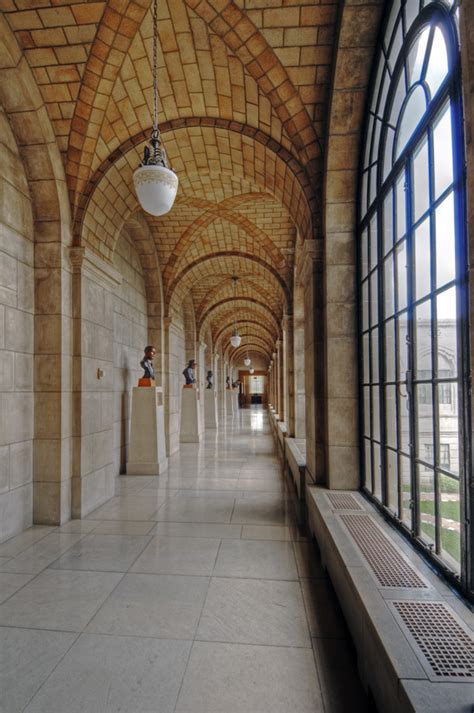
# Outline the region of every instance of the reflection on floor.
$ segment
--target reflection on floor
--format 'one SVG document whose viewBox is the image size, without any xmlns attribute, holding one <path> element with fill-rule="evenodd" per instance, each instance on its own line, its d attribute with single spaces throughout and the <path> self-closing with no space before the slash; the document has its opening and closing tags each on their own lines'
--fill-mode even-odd
<svg viewBox="0 0 474 713">
<path fill-rule="evenodd" d="M 82 521 L 73 521 L 60 528 L 33 528 L 0 546 L 0 710 L 4 713 L 118 713 L 276 713 L 355 712 L 367 710 L 345 626 L 313 545 L 297 535 L 264 411 L 256 407 L 233 416 L 216 432 L 208 432 L 202 445 L 186 444 L 170 461 L 169 474 L 158 477 L 120 477 L 116 497 Z"/>
</svg>

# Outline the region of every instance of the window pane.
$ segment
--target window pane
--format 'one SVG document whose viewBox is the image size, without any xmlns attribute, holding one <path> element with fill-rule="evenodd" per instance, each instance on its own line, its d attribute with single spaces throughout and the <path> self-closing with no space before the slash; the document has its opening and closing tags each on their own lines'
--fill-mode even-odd
<svg viewBox="0 0 474 713">
<path fill-rule="evenodd" d="M 460 570 L 461 549 L 460 534 L 461 527 L 460 504 L 460 495 L 459 482 L 440 473 L 439 479 L 440 487 L 441 521 L 441 555 L 448 560 L 450 564 L 456 571 Z"/>
<path fill-rule="evenodd" d="M 364 448 L 365 456 L 365 484 L 367 488 L 371 493 L 372 490 L 372 465 L 371 448 L 371 444 L 369 440 L 365 440 L 365 450 Z"/>
<path fill-rule="evenodd" d="M 427 295 L 431 290 L 431 255 L 429 217 L 415 230 L 414 237 L 415 259 L 415 289 L 416 301 Z"/>
<path fill-rule="evenodd" d="M 361 238 L 361 244 L 360 248 L 361 252 L 361 270 L 363 279 L 367 275 L 368 269 L 368 232 L 366 228 L 362 233 Z"/>
<path fill-rule="evenodd" d="M 451 115 L 451 106 L 449 103 L 442 112 L 434 126 L 433 133 L 434 165 L 434 173 L 435 199 L 439 197 L 444 190 L 453 182 L 453 155 L 452 138 Z"/>
<path fill-rule="evenodd" d="M 427 26 L 420 35 L 416 43 L 409 52 L 407 65 L 408 69 L 408 78 L 410 86 L 416 82 L 419 81 L 424 60 L 429 33 L 429 29 Z M 408 3 L 407 8 L 414 6 L 414 3 Z"/>
<path fill-rule="evenodd" d="M 456 310 L 456 288 L 453 287 L 440 294 L 437 298 L 436 302 L 437 306 L 437 329 L 438 337 L 437 364 L 439 372 L 445 371 L 446 376 L 456 376 L 457 372 L 457 333 Z"/>
<path fill-rule="evenodd" d="M 370 288 L 371 294 L 371 325 L 378 324 L 378 279 L 377 281 L 378 274 L 376 269 L 372 274 L 370 280 L 371 284 Z"/>
<path fill-rule="evenodd" d="M 433 428 L 433 414 L 432 391 L 431 382 L 424 384 L 419 384 L 415 386 L 417 410 L 416 428 L 417 450 L 417 456 L 425 461 L 430 451 L 430 447 L 434 443 Z M 434 464 L 433 456 L 430 461 Z"/>
<path fill-rule="evenodd" d="M 448 72 L 448 59 L 446 45 L 441 30 L 437 27 L 434 32 L 434 36 L 427 70 L 425 79 L 430 89 L 431 97 L 435 97 L 434 96 L 441 85 Z"/>
<path fill-rule="evenodd" d="M 393 253 L 385 259 L 384 266 L 384 314 L 386 318 L 394 314 L 395 308 L 395 293 L 393 259 Z"/>
<path fill-rule="evenodd" d="M 441 287 L 445 284 L 456 278 L 455 247 L 454 197 L 452 191 L 436 210 L 436 216 L 435 220 L 436 228 L 436 273 L 437 287 Z"/>
<path fill-rule="evenodd" d="M 368 386 L 363 388 L 364 396 L 364 435 L 371 437 L 370 424 L 370 387 Z"/>
<path fill-rule="evenodd" d="M 396 380 L 395 363 L 395 323 L 394 319 L 390 319 L 385 326 L 385 380 L 388 382 L 392 382 Z"/>
<path fill-rule="evenodd" d="M 397 311 L 404 309 L 407 305 L 407 271 L 406 248 L 406 242 L 404 240 L 396 249 L 397 286 Z"/>
<path fill-rule="evenodd" d="M 390 190 L 384 200 L 383 209 L 383 233 L 384 255 L 393 247 L 393 206 L 392 191 Z"/>
<path fill-rule="evenodd" d="M 386 142 L 385 144 L 383 166 L 383 180 L 385 180 L 389 173 L 392 167 L 393 163 L 393 146 L 395 135 L 395 131 L 391 127 L 387 127 Z"/>
<path fill-rule="evenodd" d="M 415 309 L 415 325 L 416 331 L 415 335 L 416 343 L 416 374 L 417 378 L 424 378 L 429 379 L 432 375 L 432 356 L 431 323 L 431 304 L 428 299 Z"/>
<path fill-rule="evenodd" d="M 451 390 L 451 402 L 447 404 L 439 403 L 439 442 L 449 446 L 449 453 L 450 467 L 449 469 L 452 473 L 459 474 L 459 425 L 456 386 L 455 381 L 448 384 L 438 384 L 438 397 L 441 398 L 441 391 L 446 389 L 449 386 Z"/>
<path fill-rule="evenodd" d="M 406 204 L 405 181 L 405 175 L 403 172 L 398 179 L 396 185 L 396 224 L 397 228 L 396 235 L 398 241 L 406 232 Z"/>
<path fill-rule="evenodd" d="M 363 172 L 362 180 L 361 197 L 360 202 L 361 212 L 361 216 L 365 216 L 368 207 L 367 202 L 367 197 L 368 175 L 368 171 Z"/>
<path fill-rule="evenodd" d="M 411 466 L 409 458 L 403 456 L 399 456 L 402 498 L 402 509 L 401 518 L 404 523 L 411 527 L 412 523 L 412 517 L 411 500 L 412 496 L 411 491 Z"/>
<path fill-rule="evenodd" d="M 372 383 L 378 383 L 379 379 L 379 349 L 378 328 L 376 328 L 371 331 L 371 338 L 372 360 L 371 369 L 372 367 Z"/>
<path fill-rule="evenodd" d="M 398 515 L 398 459 L 397 454 L 388 448 L 386 452 L 387 468 L 387 490 L 388 506 L 394 513 Z"/>
<path fill-rule="evenodd" d="M 363 353 L 362 357 L 363 371 L 363 379 L 364 383 L 369 383 L 369 335 L 364 333 L 363 340 Z"/>
<path fill-rule="evenodd" d="M 385 390 L 386 406 L 386 440 L 387 444 L 397 449 L 396 419 L 396 386 L 387 386 Z"/>
<path fill-rule="evenodd" d="M 390 113 L 389 122 L 392 126 L 397 126 L 400 112 L 406 95 L 405 82 L 405 76 L 403 70 L 399 76 L 394 94 L 393 101 Z"/>
<path fill-rule="evenodd" d="M 370 114 L 368 123 L 367 132 L 366 144 L 364 162 L 364 168 L 367 168 L 370 162 L 370 151 L 372 134 L 374 118 L 373 114 Z"/>
<path fill-rule="evenodd" d="M 371 388 L 372 400 L 373 427 L 372 437 L 376 440 L 380 440 L 380 421 L 379 398 L 379 386 L 374 386 Z"/>
<path fill-rule="evenodd" d="M 414 221 L 416 222 L 428 208 L 429 202 L 429 184 L 428 161 L 428 144 L 425 138 L 415 153 L 413 164 L 413 199 Z"/>
<path fill-rule="evenodd" d="M 368 329 L 369 325 L 369 295 L 368 297 L 369 289 L 369 285 L 367 279 L 362 286 L 362 326 L 363 330 Z"/>
<path fill-rule="evenodd" d="M 373 446 L 374 461 L 373 474 L 373 493 L 380 501 L 381 497 L 381 448 L 379 444 L 374 443 Z"/>
<path fill-rule="evenodd" d="M 370 265 L 371 269 L 375 267 L 378 261 L 377 244 L 378 237 L 377 228 L 377 213 L 370 219 Z"/>
<path fill-rule="evenodd" d="M 422 466 L 418 466 L 418 485 L 420 496 L 419 508 L 420 510 L 420 535 L 424 541 L 430 544 L 435 544 L 435 499 L 434 476 L 434 471 L 430 469 L 426 469 Z"/>
<path fill-rule="evenodd" d="M 426 111 L 427 103 L 425 92 L 421 85 L 417 85 L 413 90 L 406 103 L 400 116 L 398 129 L 396 153 L 397 158 L 401 153 L 410 139 Z"/>
<path fill-rule="evenodd" d="M 408 454 L 410 451 L 410 430 L 409 405 L 409 401 L 406 388 L 406 384 L 398 384 L 398 410 L 400 434 L 399 448 Z"/>
</svg>

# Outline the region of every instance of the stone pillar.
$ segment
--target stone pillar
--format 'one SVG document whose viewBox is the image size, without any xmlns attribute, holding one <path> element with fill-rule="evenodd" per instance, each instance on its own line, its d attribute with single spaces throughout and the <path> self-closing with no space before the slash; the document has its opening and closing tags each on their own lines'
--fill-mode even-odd
<svg viewBox="0 0 474 713">
<path fill-rule="evenodd" d="M 285 419 L 288 435 L 293 437 L 295 430 L 295 423 L 294 384 L 294 364 L 293 341 L 293 316 L 286 314 L 283 317 L 283 350 L 284 372 L 284 391 Z"/>
<path fill-rule="evenodd" d="M 183 334 L 182 326 L 176 323 L 172 317 L 165 317 L 164 322 L 164 376 L 165 382 L 164 397 L 165 433 L 167 452 L 168 456 L 173 454 L 179 450 L 179 446 L 181 395 L 181 389 L 183 382 L 182 370 L 187 365 L 182 363 Z"/>
<path fill-rule="evenodd" d="M 279 398 L 278 397 L 278 389 L 277 385 L 278 381 L 278 372 L 277 357 L 277 353 L 273 351 L 272 356 L 272 362 L 273 366 L 272 371 L 272 377 L 274 405 L 275 411 L 278 415 Z"/>
<path fill-rule="evenodd" d="M 168 461 L 166 454 L 164 423 L 163 393 L 161 387 L 133 387 L 130 434 L 129 460 L 127 464 L 127 475 L 158 475 L 166 471 L 168 466 Z"/>
<path fill-rule="evenodd" d="M 303 291 L 300 285 L 295 286 L 294 306 L 293 329 L 293 366 L 294 370 L 293 379 L 294 401 L 294 434 L 296 438 L 306 438 L 305 415 L 305 366 L 304 362 L 305 356 L 304 333 L 304 302 Z"/>
<path fill-rule="evenodd" d="M 284 421 L 286 416 L 285 412 L 284 395 L 284 379 L 283 374 L 284 370 L 283 357 L 283 345 L 282 340 L 277 340 L 276 344 L 277 364 L 277 383 L 278 405 L 279 420 Z"/>
<path fill-rule="evenodd" d="M 322 242 L 313 240 L 309 240 L 304 243 L 302 251 L 302 266 L 301 281 L 304 291 L 305 335 L 305 362 L 306 426 L 306 468 L 309 479 L 317 483 L 325 483 L 327 475 L 325 445 L 325 382 L 324 373 L 325 351 L 325 340 L 323 297 L 323 275 Z"/>
<path fill-rule="evenodd" d="M 198 367 L 195 376 L 197 384 L 201 394 L 202 395 L 207 384 L 206 377 L 206 356 L 207 344 L 201 341 L 196 342 L 197 364 Z M 199 403 L 201 411 L 201 421 L 204 426 L 205 420 L 205 399 L 203 397 L 199 399 Z"/>
<path fill-rule="evenodd" d="M 113 410 L 114 388 L 113 313 L 114 291 L 121 281 L 121 276 L 110 264 L 86 248 L 73 248 L 70 255 L 73 268 L 74 363 L 73 394 L 74 399 L 72 506 L 72 517 L 82 518 L 114 495 L 113 436 L 114 417 Z"/>
<path fill-rule="evenodd" d="M 218 428 L 218 414 L 217 393 L 214 388 L 211 389 L 205 389 L 204 392 L 205 414 L 205 428 L 213 430 Z"/>
<path fill-rule="evenodd" d="M 182 388 L 181 416 L 180 425 L 180 443 L 195 443 L 201 440 L 203 432 L 203 422 L 201 416 L 201 406 L 200 408 L 201 394 L 199 388 L 186 386 Z"/>
<path fill-rule="evenodd" d="M 217 371 L 218 393 L 218 398 L 219 416 L 225 420 L 225 377 L 226 363 L 223 358 L 219 358 L 219 360 L 217 363 Z"/>
<path fill-rule="evenodd" d="M 268 369 L 268 402 L 269 406 L 274 407 L 274 402 L 273 381 L 273 371 L 272 373 L 273 365 L 273 360 L 271 360 Z"/>
</svg>

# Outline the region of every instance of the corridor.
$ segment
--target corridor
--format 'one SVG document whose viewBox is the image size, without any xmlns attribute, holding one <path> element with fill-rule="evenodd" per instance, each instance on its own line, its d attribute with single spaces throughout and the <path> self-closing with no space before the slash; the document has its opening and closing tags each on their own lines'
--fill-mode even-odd
<svg viewBox="0 0 474 713">
<path fill-rule="evenodd" d="M 120 477 L 115 497 L 83 520 L 72 521 L 60 528 L 35 527 L 0 545 L 0 710 L 4 713 L 246 713 L 334 713 L 366 710 L 343 620 L 313 545 L 298 535 L 264 410 L 255 407 L 232 416 L 217 432 L 207 431 L 203 443 L 184 445 L 172 459 L 166 477 Z"/>
</svg>

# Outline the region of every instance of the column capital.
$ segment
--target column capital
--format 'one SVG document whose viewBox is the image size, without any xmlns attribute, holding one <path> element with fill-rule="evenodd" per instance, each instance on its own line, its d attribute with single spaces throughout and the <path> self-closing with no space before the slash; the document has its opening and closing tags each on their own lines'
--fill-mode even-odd
<svg viewBox="0 0 474 713">
<path fill-rule="evenodd" d="M 324 267 L 324 247 L 323 240 L 319 240 L 312 239 L 310 240 L 305 240 L 299 255 L 296 268 L 296 282 L 303 285 L 307 282 L 311 274 L 315 272 L 322 272 Z"/>
<path fill-rule="evenodd" d="M 86 247 L 73 247 L 69 249 L 69 259 L 73 274 L 82 274 L 86 271 L 93 278 L 108 287 L 113 289 L 122 283 L 122 276 L 115 268 L 111 262 L 105 259 Z"/>
</svg>

